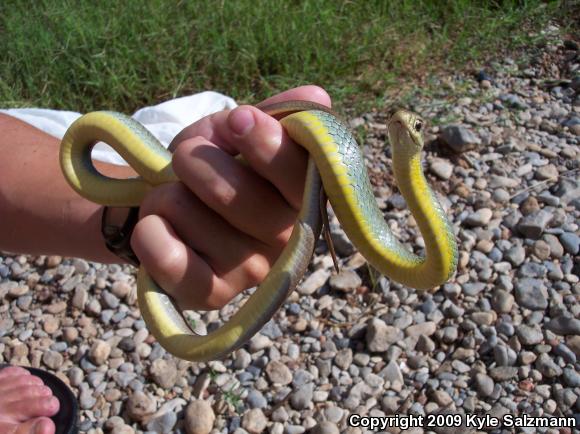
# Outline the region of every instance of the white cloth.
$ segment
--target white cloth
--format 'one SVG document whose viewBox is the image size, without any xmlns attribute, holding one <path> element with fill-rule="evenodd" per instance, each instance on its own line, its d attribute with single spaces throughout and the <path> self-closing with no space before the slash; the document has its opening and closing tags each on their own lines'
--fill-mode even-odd
<svg viewBox="0 0 580 434">
<path fill-rule="evenodd" d="M 145 126 L 164 146 L 168 147 L 173 138 L 184 128 L 196 121 L 208 115 L 222 110 L 235 108 L 237 104 L 232 98 L 213 91 L 208 91 L 167 101 L 157 105 L 143 108 L 134 113 L 132 117 Z M 67 129 L 81 114 L 76 112 L 46 109 L 28 108 L 26 109 L 6 109 L 0 111 L 28 123 L 45 132 L 61 140 Z M 101 161 L 119 165 L 128 165 L 110 146 L 100 142 L 93 148 L 92 158 Z"/>
</svg>

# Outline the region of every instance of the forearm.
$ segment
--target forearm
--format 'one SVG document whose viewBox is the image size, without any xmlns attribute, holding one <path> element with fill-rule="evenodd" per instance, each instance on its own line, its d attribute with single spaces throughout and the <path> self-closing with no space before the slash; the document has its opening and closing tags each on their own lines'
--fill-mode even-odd
<svg viewBox="0 0 580 434">
<path fill-rule="evenodd" d="M 0 114 L 0 250 L 16 253 L 39 254 L 54 254 L 84 258 L 105 263 L 123 262 L 105 248 L 100 231 L 100 223 L 102 207 L 81 197 L 68 185 L 61 172 L 58 159 L 59 147 L 59 140 L 27 124 L 9 116 Z M 96 168 L 111 176 L 120 177 L 130 176 L 133 172 L 129 168 L 99 163 Z"/>
</svg>

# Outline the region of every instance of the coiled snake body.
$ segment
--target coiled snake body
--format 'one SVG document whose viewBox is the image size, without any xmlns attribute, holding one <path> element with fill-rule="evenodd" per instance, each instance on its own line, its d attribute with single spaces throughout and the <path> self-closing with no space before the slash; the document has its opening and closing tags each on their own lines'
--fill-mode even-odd
<svg viewBox="0 0 580 434">
<path fill-rule="evenodd" d="M 172 300 L 151 278 L 142 266 L 139 271 L 137 284 L 140 309 L 149 329 L 166 350 L 178 357 L 193 361 L 205 361 L 224 357 L 250 339 L 269 320 L 302 278 L 311 259 L 322 226 L 320 195 L 322 187 L 347 235 L 367 260 L 383 274 L 403 284 L 419 289 L 427 289 L 442 284 L 454 273 L 457 263 L 457 249 L 454 235 L 444 211 L 426 182 L 421 166 L 422 132 L 423 121 L 413 113 L 400 110 L 391 117 L 388 128 L 392 151 L 394 173 L 399 187 L 419 227 L 425 242 L 425 257 L 418 256 L 409 251 L 394 237 L 375 201 L 360 148 L 348 130 L 327 107 L 308 102 L 292 101 L 261 108 L 264 112 L 277 117 L 291 138 L 310 153 L 302 207 L 288 244 L 266 278 L 254 293 L 225 325 L 203 337 L 193 332 Z M 60 158 L 62 170 L 70 185 L 82 196 L 99 204 L 111 206 L 138 206 L 149 189 L 162 183 L 178 181 L 171 167 L 171 154 L 141 125 L 127 116 L 112 112 L 94 112 L 83 116 L 73 123 L 62 140 Z M 91 148 L 98 141 L 103 141 L 115 148 L 141 177 L 121 180 L 109 178 L 99 173 L 92 164 Z"/>
</svg>

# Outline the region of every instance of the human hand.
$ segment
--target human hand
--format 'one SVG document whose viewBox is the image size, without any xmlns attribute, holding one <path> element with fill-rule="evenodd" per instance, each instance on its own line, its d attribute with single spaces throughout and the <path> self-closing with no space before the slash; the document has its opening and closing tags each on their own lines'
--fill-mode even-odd
<svg viewBox="0 0 580 434">
<path fill-rule="evenodd" d="M 182 182 L 165 184 L 154 189 L 145 197 L 140 209 L 141 219 L 135 227 L 131 241 L 132 248 L 154 280 L 172 296 L 183 309 L 216 309 L 222 307 L 241 291 L 261 283 L 288 241 L 301 204 L 308 154 L 286 135 L 280 123 L 255 107 L 244 105 L 232 110 L 225 110 L 206 117 L 186 128 L 173 141 L 169 149 L 174 150 L 173 169 Z M 262 102 L 258 106 L 290 100 L 307 100 L 330 106 L 330 98 L 324 90 L 315 86 L 304 86 L 281 93 Z M 239 153 L 247 164 L 235 158 Z"/>
</svg>

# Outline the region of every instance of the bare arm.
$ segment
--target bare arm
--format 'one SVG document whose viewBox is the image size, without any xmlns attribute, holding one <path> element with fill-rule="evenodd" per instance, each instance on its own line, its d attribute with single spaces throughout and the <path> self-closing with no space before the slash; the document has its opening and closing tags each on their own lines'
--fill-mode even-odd
<svg viewBox="0 0 580 434">
<path fill-rule="evenodd" d="M 100 222 L 102 207 L 82 198 L 68 186 L 61 172 L 59 164 L 59 140 L 13 117 L 0 113 L 0 250 L 16 253 L 41 254 L 54 254 L 84 258 L 105 263 L 119 263 L 123 261 L 108 251 L 105 246 L 100 231 Z M 102 172 L 114 177 L 126 177 L 134 174 L 130 168 L 101 163 L 95 166 Z"/>
</svg>

